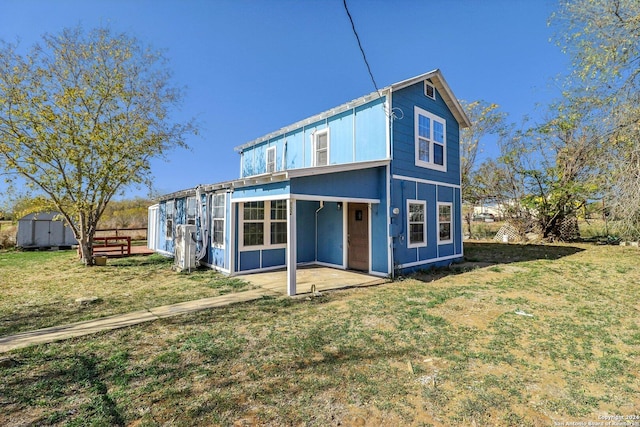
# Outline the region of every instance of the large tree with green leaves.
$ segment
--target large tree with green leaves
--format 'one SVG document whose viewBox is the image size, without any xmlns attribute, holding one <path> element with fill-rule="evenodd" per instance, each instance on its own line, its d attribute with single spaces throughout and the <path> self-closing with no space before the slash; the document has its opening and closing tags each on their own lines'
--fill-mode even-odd
<svg viewBox="0 0 640 427">
<path fill-rule="evenodd" d="M 557 42 L 570 57 L 572 62 L 572 70 L 565 94 L 566 98 L 583 110 L 589 110 L 600 140 L 607 150 L 600 153 L 603 182 L 603 195 L 607 206 L 620 221 L 623 234 L 640 238 L 640 137 L 640 3 L 636 0 L 573 0 L 562 2 L 559 10 L 550 20 L 557 28 Z"/>
<path fill-rule="evenodd" d="M 498 105 L 494 103 L 488 103 L 484 100 L 469 102 L 462 100 L 461 103 L 473 126 L 460 130 L 461 173 L 463 200 L 468 201 L 472 203 L 476 201 L 476 195 L 471 180 L 472 171 L 476 165 L 476 158 L 482 142 L 487 136 L 491 135 L 498 136 L 504 133 L 506 126 L 505 122 L 506 118 L 506 114 L 500 111 Z"/>
<path fill-rule="evenodd" d="M 112 197 L 129 185 L 144 183 L 150 179 L 150 160 L 177 146 L 186 146 L 185 137 L 196 130 L 191 120 L 181 124 L 171 118 L 182 97 L 182 91 L 173 86 L 165 57 L 159 52 L 145 47 L 141 42 L 125 34 L 117 34 L 107 27 L 87 31 L 78 27 L 46 35 L 26 53 L 17 46 L 3 42 L 0 46 L 0 166 L 24 179 L 32 186 L 46 195 L 69 223 L 78 241 L 83 262 L 92 266 L 92 240 L 99 220 Z"/>
<path fill-rule="evenodd" d="M 461 103 L 473 126 L 460 130 L 460 161 L 462 196 L 464 203 L 470 207 L 466 208 L 465 218 L 469 234 L 471 234 L 472 206 L 476 205 L 485 198 L 473 174 L 476 163 L 476 159 L 482 143 L 488 135 L 498 136 L 503 133 L 506 127 L 505 122 L 506 114 L 499 111 L 499 105 L 481 100 L 470 102 L 462 100 Z"/>
</svg>

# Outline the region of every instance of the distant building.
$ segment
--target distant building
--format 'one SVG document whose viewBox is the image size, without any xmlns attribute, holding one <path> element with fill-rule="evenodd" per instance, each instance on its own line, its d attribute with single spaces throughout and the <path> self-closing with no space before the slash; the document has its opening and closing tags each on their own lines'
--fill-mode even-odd
<svg viewBox="0 0 640 427">
<path fill-rule="evenodd" d="M 70 247 L 78 244 L 71 229 L 61 217 L 59 212 L 41 212 L 39 213 L 31 213 L 19 219 L 16 240 L 16 247 L 29 249 L 59 247 Z"/>
</svg>

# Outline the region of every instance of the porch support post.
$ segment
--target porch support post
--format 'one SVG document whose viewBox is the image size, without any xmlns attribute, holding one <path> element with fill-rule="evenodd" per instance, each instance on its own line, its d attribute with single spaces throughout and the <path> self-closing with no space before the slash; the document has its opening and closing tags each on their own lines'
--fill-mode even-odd
<svg viewBox="0 0 640 427">
<path fill-rule="evenodd" d="M 296 219 L 296 200 L 290 197 L 287 201 L 287 250 L 286 256 L 287 272 L 287 292 L 288 296 L 295 296 L 296 294 L 297 253 Z"/>
</svg>

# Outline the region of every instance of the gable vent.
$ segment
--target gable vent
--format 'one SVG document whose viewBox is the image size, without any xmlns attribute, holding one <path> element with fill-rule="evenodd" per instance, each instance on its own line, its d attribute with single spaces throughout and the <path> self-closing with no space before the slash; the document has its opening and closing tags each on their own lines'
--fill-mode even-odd
<svg viewBox="0 0 640 427">
<path fill-rule="evenodd" d="M 424 83 L 424 90 L 425 96 L 435 100 L 435 88 L 433 84 L 427 80 L 425 80 Z"/>
</svg>

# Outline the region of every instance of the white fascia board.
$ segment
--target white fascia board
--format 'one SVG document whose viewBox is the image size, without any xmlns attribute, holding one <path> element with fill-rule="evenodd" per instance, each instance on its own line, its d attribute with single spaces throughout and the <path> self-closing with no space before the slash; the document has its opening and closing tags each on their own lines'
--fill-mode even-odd
<svg viewBox="0 0 640 427">
<path fill-rule="evenodd" d="M 433 185 L 453 188 L 455 189 L 459 189 L 462 187 L 457 184 L 451 184 L 439 181 L 427 180 L 419 178 L 411 177 L 400 175 L 394 174 L 392 179 L 408 181 L 418 183 Z"/>
<path fill-rule="evenodd" d="M 402 264 L 397 267 L 402 268 L 409 268 L 443 261 L 450 260 L 463 257 L 463 254 L 456 254 L 452 255 L 434 258 L 413 262 Z"/>
<path fill-rule="evenodd" d="M 439 69 L 436 69 L 429 72 L 391 85 L 391 90 L 396 91 L 430 78 L 436 88 L 462 128 L 471 127 L 471 123 L 468 117 L 447 83 Z"/>
<path fill-rule="evenodd" d="M 381 160 L 369 161 L 323 166 L 294 169 L 287 171 L 289 179 L 294 178 L 302 177 L 325 174 L 342 172 L 359 170 L 378 167 L 382 166 L 386 166 L 390 164 L 390 159 L 385 159 Z"/>
<path fill-rule="evenodd" d="M 358 203 L 364 203 L 379 204 L 381 199 L 360 198 L 352 197 L 328 196 L 317 195 L 307 194 L 297 194 L 291 193 L 289 197 L 296 200 L 309 201 L 337 202 Z"/>
</svg>

